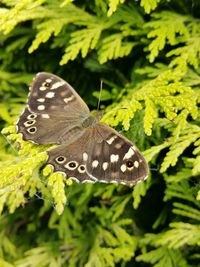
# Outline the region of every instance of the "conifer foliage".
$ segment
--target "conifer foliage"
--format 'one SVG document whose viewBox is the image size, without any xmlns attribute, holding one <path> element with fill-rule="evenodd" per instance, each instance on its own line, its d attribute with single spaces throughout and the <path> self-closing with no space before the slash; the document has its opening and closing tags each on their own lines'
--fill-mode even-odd
<svg viewBox="0 0 200 267">
<path fill-rule="evenodd" d="M 0 266 L 7 267 L 77 267 L 151 266 L 158 267 L 175 267 L 198 266 L 200 258 L 200 132 L 200 5 L 198 0 L 189 1 L 181 0 L 142 0 L 138 1 L 112 0 L 75 1 L 69 0 L 0 0 L 0 123 L 1 129 L 0 144 Z M 96 108 L 98 99 L 100 80 L 104 81 L 101 98 L 101 109 L 105 111 L 103 121 L 121 131 L 140 148 L 149 164 L 150 173 L 148 179 L 132 188 L 121 185 L 89 184 L 76 184 L 59 173 L 52 173 L 50 167 L 45 165 L 48 146 L 42 146 L 23 141 L 16 131 L 14 124 L 25 106 L 28 93 L 28 87 L 34 75 L 40 71 L 48 71 L 61 76 L 76 88 L 92 110 Z"/>
</svg>

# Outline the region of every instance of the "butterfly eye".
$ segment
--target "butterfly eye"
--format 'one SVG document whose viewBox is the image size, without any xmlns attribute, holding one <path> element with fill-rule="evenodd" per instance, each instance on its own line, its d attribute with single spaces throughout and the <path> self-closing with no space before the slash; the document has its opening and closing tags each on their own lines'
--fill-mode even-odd
<svg viewBox="0 0 200 267">
<path fill-rule="evenodd" d="M 70 164 L 69 162 L 69 167 L 73 168 L 76 167 L 76 163 L 75 162 L 71 162 Z"/>
<path fill-rule="evenodd" d="M 37 128 L 35 127 L 30 127 L 32 128 L 28 128 L 27 130 L 29 133 L 34 134 L 37 130 Z"/>
<path fill-rule="evenodd" d="M 65 166 L 65 168 L 70 169 L 68 170 L 73 170 L 77 168 L 78 164 L 76 161 L 70 161 L 72 162 L 68 162 Z"/>
<path fill-rule="evenodd" d="M 85 166 L 84 165 L 80 165 L 78 168 L 78 170 L 80 173 L 84 173 L 85 171 Z"/>
<path fill-rule="evenodd" d="M 126 165 L 129 170 L 132 170 L 134 166 L 134 165 L 133 161 L 130 161 L 130 160 L 126 162 Z"/>
<path fill-rule="evenodd" d="M 26 121 L 24 124 L 25 127 L 28 126 L 32 125 L 37 121 L 33 120 L 28 120 L 30 121 Z"/>
<path fill-rule="evenodd" d="M 44 85 L 46 87 L 50 87 L 51 82 L 50 84 L 50 82 L 45 82 Z"/>
<path fill-rule="evenodd" d="M 34 119 L 38 116 L 35 114 L 31 114 L 27 116 L 27 119 Z"/>
<path fill-rule="evenodd" d="M 66 158 L 62 156 L 60 156 L 56 158 L 57 163 L 61 163 L 65 162 Z"/>
</svg>

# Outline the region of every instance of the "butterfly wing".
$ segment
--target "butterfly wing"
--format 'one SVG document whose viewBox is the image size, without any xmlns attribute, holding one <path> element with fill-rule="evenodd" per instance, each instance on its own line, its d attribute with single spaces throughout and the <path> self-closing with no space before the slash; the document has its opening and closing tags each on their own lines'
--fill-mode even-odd
<svg viewBox="0 0 200 267">
<path fill-rule="evenodd" d="M 148 174 L 148 167 L 146 162 L 143 156 L 136 146 L 132 144 L 129 140 L 120 134 L 110 127 L 102 123 L 98 123 L 96 127 L 96 136 L 97 142 L 90 146 L 90 150 L 88 158 L 86 165 L 87 172 L 93 177 L 95 177 L 99 180 L 105 182 L 119 183 L 124 184 L 133 185 L 146 179 Z"/>
<path fill-rule="evenodd" d="M 56 115 L 61 116 L 73 116 L 84 113 L 89 113 L 89 109 L 87 105 L 71 86 L 65 81 L 59 77 L 55 75 L 46 72 L 42 72 L 37 74 L 30 88 L 30 93 L 28 103 L 29 108 L 34 112 L 40 114 L 44 114 L 44 113 Z"/>
<path fill-rule="evenodd" d="M 148 168 L 144 158 L 137 148 L 127 139 L 108 126 L 101 123 L 99 123 L 94 126 L 88 128 L 82 136 L 68 146 L 69 145 L 63 145 L 53 149 L 48 152 L 49 156 L 47 163 L 53 166 L 54 171 L 59 171 L 65 173 L 68 178 L 72 178 L 80 182 L 95 182 L 97 181 L 109 183 L 118 183 L 130 185 L 134 185 L 141 181 L 145 180 L 148 174 Z"/>
<path fill-rule="evenodd" d="M 95 180 L 87 174 L 85 160 L 87 159 L 87 155 L 85 151 L 88 151 L 90 143 L 89 140 L 92 140 L 92 133 L 89 128 L 84 132 L 82 136 L 72 143 L 68 145 L 64 144 L 57 147 L 48 151 L 48 157 L 47 164 L 51 165 L 53 167 L 53 171 L 56 172 L 60 172 L 64 173 L 67 177 L 67 178 L 71 178 L 75 180 L 77 182 L 96 182 L 96 178 Z"/>
<path fill-rule="evenodd" d="M 17 122 L 17 132 L 22 134 L 24 140 L 31 141 L 40 144 L 48 144 L 55 143 L 59 144 L 64 143 L 68 143 L 81 136 L 84 130 L 81 124 L 84 116 L 90 113 L 86 104 L 70 85 L 60 78 L 52 74 L 43 72 L 36 76 L 31 87 L 27 106 Z"/>
</svg>

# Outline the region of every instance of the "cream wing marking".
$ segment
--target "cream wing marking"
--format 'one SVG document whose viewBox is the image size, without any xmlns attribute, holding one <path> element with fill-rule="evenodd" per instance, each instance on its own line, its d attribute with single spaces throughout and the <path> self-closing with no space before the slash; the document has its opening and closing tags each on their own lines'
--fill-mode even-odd
<svg viewBox="0 0 200 267">
<path fill-rule="evenodd" d="M 130 147 L 128 151 L 125 155 L 123 159 L 125 160 L 126 159 L 130 159 L 135 153 L 132 147 Z"/>
<path fill-rule="evenodd" d="M 98 160 L 94 160 L 92 163 L 92 167 L 95 168 L 99 165 L 99 164 Z"/>
<path fill-rule="evenodd" d="M 55 92 L 49 92 L 44 96 L 47 98 L 53 98 L 55 96 Z"/>
<path fill-rule="evenodd" d="M 83 161 L 87 161 L 88 159 L 88 155 L 85 151 L 83 154 Z"/>
<path fill-rule="evenodd" d="M 119 159 L 119 155 L 111 154 L 110 159 L 111 163 L 117 162 Z"/>
<path fill-rule="evenodd" d="M 39 105 L 37 109 L 40 111 L 45 110 L 45 106 L 43 105 Z"/>
<path fill-rule="evenodd" d="M 64 81 L 59 81 L 55 83 L 51 86 L 51 90 L 57 89 L 58 88 L 62 86 L 67 82 Z"/>
</svg>

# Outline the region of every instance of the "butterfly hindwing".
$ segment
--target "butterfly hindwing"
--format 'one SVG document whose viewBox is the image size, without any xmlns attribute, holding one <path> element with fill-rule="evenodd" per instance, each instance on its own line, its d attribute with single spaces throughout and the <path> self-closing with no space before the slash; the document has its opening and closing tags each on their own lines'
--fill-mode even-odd
<svg viewBox="0 0 200 267">
<path fill-rule="evenodd" d="M 51 165 L 53 167 L 53 171 L 56 172 L 60 172 L 64 173 L 67 177 L 67 178 L 71 178 L 78 182 L 93 182 L 97 181 L 93 179 L 87 174 L 86 170 L 85 157 L 85 151 L 88 150 L 89 143 L 89 139 L 90 141 L 92 137 L 92 132 L 88 128 L 85 133 L 82 136 L 72 143 L 68 145 L 64 144 L 57 147 L 48 151 L 48 157 L 47 164 Z"/>
<path fill-rule="evenodd" d="M 54 167 L 54 171 L 59 171 L 65 173 L 68 178 L 72 178 L 80 182 L 96 182 L 98 181 L 108 183 L 118 183 L 130 185 L 133 185 L 146 179 L 148 172 L 147 165 L 143 157 L 136 147 L 125 138 L 120 135 L 111 128 L 99 122 L 95 127 L 87 129 L 84 134 L 70 145 L 63 145 L 49 151 L 48 163 Z"/>
</svg>

